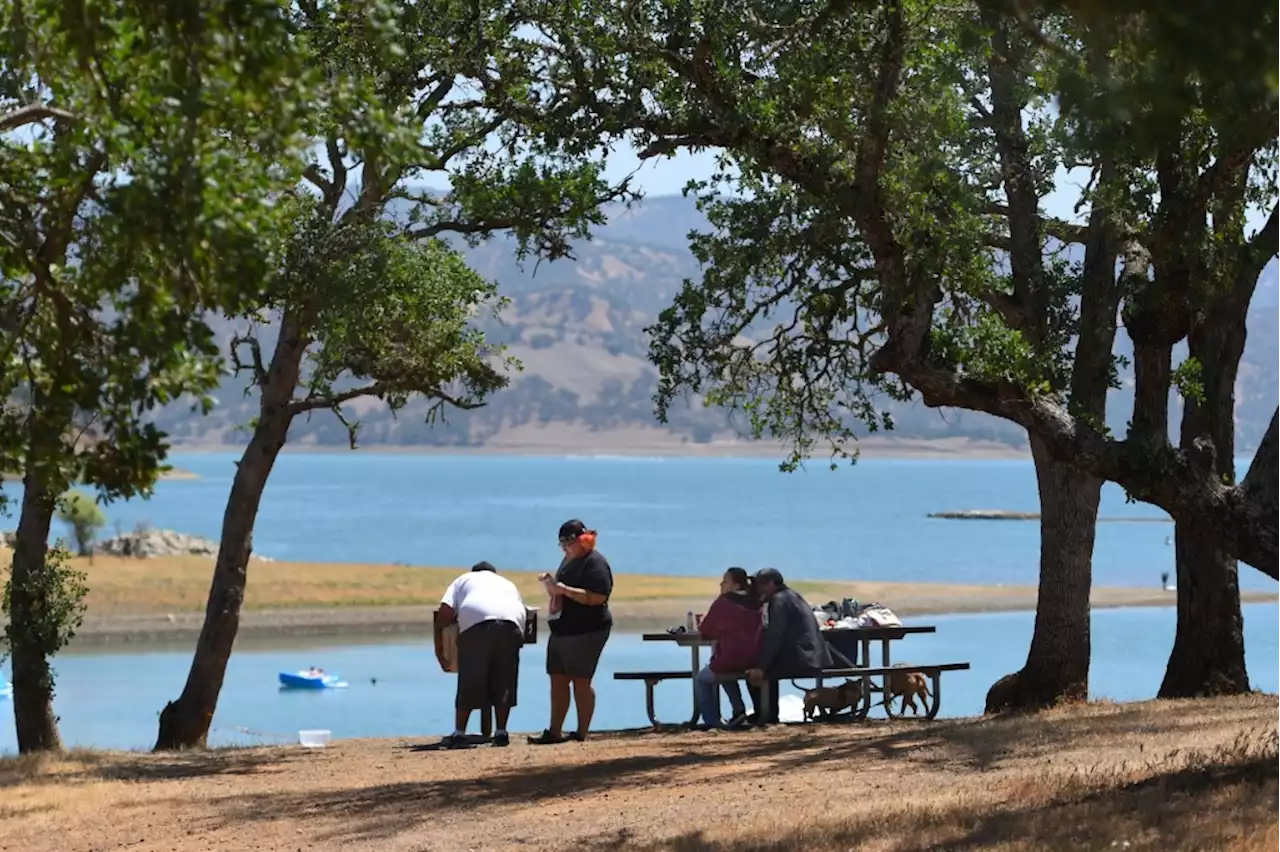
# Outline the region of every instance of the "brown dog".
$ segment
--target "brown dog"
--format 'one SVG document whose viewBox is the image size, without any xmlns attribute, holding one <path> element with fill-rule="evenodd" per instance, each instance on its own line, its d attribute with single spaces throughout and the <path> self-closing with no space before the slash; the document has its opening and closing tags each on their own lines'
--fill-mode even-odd
<svg viewBox="0 0 1280 852">
<path fill-rule="evenodd" d="M 886 707 L 890 705 L 894 698 L 898 696 L 902 696 L 902 706 L 899 714 L 904 715 L 909 705 L 914 716 L 918 713 L 915 701 L 916 697 L 920 697 L 922 705 L 926 708 L 928 699 L 931 695 L 925 675 L 920 672 L 894 672 L 888 676 L 888 689 L 885 699 Z"/>
<path fill-rule="evenodd" d="M 804 691 L 804 721 L 811 721 L 816 710 L 825 718 L 844 709 L 855 707 L 862 697 L 861 680 L 845 680 L 843 684 L 833 687 L 821 687 Z"/>
</svg>

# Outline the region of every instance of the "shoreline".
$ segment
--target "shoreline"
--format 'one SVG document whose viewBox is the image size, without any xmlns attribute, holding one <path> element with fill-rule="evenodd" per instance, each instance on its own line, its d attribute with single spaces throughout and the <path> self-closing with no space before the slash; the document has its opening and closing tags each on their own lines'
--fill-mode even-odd
<svg viewBox="0 0 1280 852">
<path fill-rule="evenodd" d="M 358 452 L 381 455 L 428 455 L 482 457 L 550 457 L 659 458 L 775 459 L 780 462 L 789 454 L 787 448 L 781 443 L 745 439 L 713 441 L 701 444 L 646 432 L 582 433 L 572 430 L 535 435 L 536 431 L 504 440 L 500 438 L 482 446 L 392 445 L 362 445 Z M 959 438 L 924 439 L 869 437 L 852 444 L 862 458 L 913 460 L 975 460 L 1030 459 L 1029 449 L 994 442 Z M 241 453 L 243 444 L 201 443 L 171 445 L 170 454 Z M 281 453 L 325 455 L 352 452 L 347 446 L 294 443 L 285 446 Z M 814 465 L 828 464 L 827 451 L 819 450 L 808 462 Z M 839 465 L 848 461 L 834 460 Z"/>
<path fill-rule="evenodd" d="M 247 609 L 242 612 L 237 638 L 249 640 L 326 639 L 370 639 L 400 637 L 430 638 L 434 604 L 415 605 L 353 606 Z M 894 613 L 906 620 L 929 616 L 1029 612 L 1035 610 L 1036 588 L 1031 586 L 944 586 L 937 584 L 899 584 L 865 583 L 848 585 L 839 591 L 864 590 L 862 599 L 886 601 Z M 178 643 L 196 639 L 204 619 L 203 611 L 171 613 L 137 613 L 87 614 L 70 647 L 71 651 L 120 645 L 141 646 Z M 710 598 L 660 598 L 644 600 L 621 600 L 612 605 L 615 632 L 627 634 L 662 631 L 683 621 L 682 612 L 705 610 Z M 1095 587 L 1090 605 L 1095 609 L 1175 606 L 1176 592 L 1124 587 Z M 1241 592 L 1241 604 L 1275 602 L 1277 593 Z M 826 602 L 826 596 L 805 594 L 810 603 Z M 545 641 L 546 624 L 539 623 L 539 642 Z M 798 588 L 818 585 L 800 582 Z M 882 594 L 865 595 L 874 589 Z"/>
<path fill-rule="evenodd" d="M 179 481 L 200 480 L 201 476 L 191 471 L 176 467 L 172 467 L 158 475 L 157 481 Z M 22 483 L 22 475 L 16 473 L 0 473 L 0 483 Z"/>
</svg>

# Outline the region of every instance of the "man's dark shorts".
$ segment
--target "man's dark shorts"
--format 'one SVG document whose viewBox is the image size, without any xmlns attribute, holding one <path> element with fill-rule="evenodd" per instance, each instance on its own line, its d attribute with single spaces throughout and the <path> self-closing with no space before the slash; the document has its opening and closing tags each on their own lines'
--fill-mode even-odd
<svg viewBox="0 0 1280 852">
<path fill-rule="evenodd" d="M 548 638 L 546 671 L 548 675 L 562 675 L 574 678 L 593 678 L 600 658 L 611 631 L 606 629 L 589 633 L 570 635 L 561 635 L 553 634 Z"/>
<path fill-rule="evenodd" d="M 479 623 L 458 634 L 458 679 L 456 707 L 472 710 L 494 706 L 516 707 L 520 648 L 523 643 L 522 631 L 515 623 L 503 620 L 493 620 Z"/>
</svg>

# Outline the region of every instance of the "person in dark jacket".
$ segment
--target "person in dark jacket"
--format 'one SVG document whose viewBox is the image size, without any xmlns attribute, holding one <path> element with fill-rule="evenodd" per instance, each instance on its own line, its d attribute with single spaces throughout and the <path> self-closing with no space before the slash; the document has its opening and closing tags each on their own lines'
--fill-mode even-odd
<svg viewBox="0 0 1280 852">
<path fill-rule="evenodd" d="M 749 576 L 743 568 L 733 567 L 726 571 L 720 582 L 720 595 L 712 604 L 702 620 L 699 629 L 702 636 L 715 640 L 710 663 L 698 673 L 695 684 L 699 710 L 704 724 L 710 727 L 719 727 L 721 722 L 718 675 L 745 672 L 756 664 L 760 654 L 763 628 L 760 605 L 749 589 Z M 722 685 L 729 698 L 732 714 L 728 727 L 737 727 L 746 722 L 746 710 L 739 682 L 731 681 Z"/>
<path fill-rule="evenodd" d="M 765 568 L 756 574 L 753 583 L 755 593 L 764 603 L 764 617 L 762 649 L 756 665 L 748 674 L 751 684 L 769 689 L 768 718 L 758 719 L 761 723 L 778 721 L 779 679 L 813 676 L 835 664 L 831 649 L 822 634 L 810 604 L 798 593 L 787 586 L 781 573 L 774 568 Z"/>
</svg>

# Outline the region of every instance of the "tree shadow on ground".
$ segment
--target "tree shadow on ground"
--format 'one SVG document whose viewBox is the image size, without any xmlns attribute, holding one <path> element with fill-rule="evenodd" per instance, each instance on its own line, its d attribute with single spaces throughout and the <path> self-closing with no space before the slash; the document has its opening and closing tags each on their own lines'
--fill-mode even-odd
<svg viewBox="0 0 1280 852">
<path fill-rule="evenodd" d="M 843 770 L 858 765 L 861 757 L 892 762 L 908 761 L 919 768 L 966 773 L 998 768 L 1011 757 L 1023 764 L 1041 761 L 1048 765 L 1057 753 L 1089 743 L 1099 747 L 1138 733 L 1179 734 L 1193 747 L 1196 727 L 1204 725 L 1204 712 L 1152 712 L 1151 707 L 1115 705 L 1059 716 L 944 720 L 931 723 L 874 722 L 864 725 L 777 726 L 768 730 L 652 737 L 654 748 L 646 754 L 613 757 L 607 752 L 591 755 L 592 744 L 548 747 L 578 749 L 587 761 L 525 765 L 515 770 L 489 759 L 481 760 L 462 777 L 385 783 L 355 788 L 228 796 L 214 801 L 218 822 L 247 824 L 314 816 L 324 820 L 316 829 L 324 839 L 352 841 L 394 837 L 433 821 L 473 816 L 477 810 L 498 806 L 563 801 L 567 793 L 580 796 L 663 787 L 691 771 L 731 767 L 735 777 L 757 779 L 832 760 Z M 649 736 L 633 733 L 600 738 L 639 745 Z M 1242 715 L 1257 719 L 1257 706 L 1239 708 Z M 1238 708 L 1227 708 L 1214 716 L 1230 720 Z M 398 748 L 411 754 L 417 747 L 407 744 Z M 1023 824 L 1026 813 L 1009 818 Z"/>
<path fill-rule="evenodd" d="M 132 781 L 171 780 L 222 775 L 230 776 L 285 771 L 285 764 L 305 758 L 306 754 L 278 749 L 250 748 L 246 747 L 156 754 L 143 754 L 74 750 L 64 755 L 34 755 L 0 760 L 0 789 L 20 784 L 41 783 L 73 783 L 89 780 L 119 780 Z"/>
<path fill-rule="evenodd" d="M 1035 804 L 998 807 L 985 803 L 909 806 L 892 813 L 878 812 L 785 829 L 752 828 L 729 837 L 710 838 L 704 829 L 660 840 L 642 840 L 627 828 L 612 832 L 578 845 L 582 852 L 789 852 L 796 849 L 817 852 L 854 849 L 870 845 L 894 852 L 970 852 L 981 849 L 1034 849 L 1046 852 L 1076 852 L 1081 849 L 1157 850 L 1175 852 L 1232 850 L 1238 852 L 1275 849 L 1277 840 L 1274 804 L 1278 792 L 1276 759 L 1270 756 L 1229 766 L 1169 771 L 1135 783 L 1083 790 L 1058 780 L 1059 787 Z"/>
<path fill-rule="evenodd" d="M 452 813 L 469 813 L 483 807 L 515 803 L 526 804 L 562 800 L 569 793 L 579 796 L 621 789 L 633 790 L 666 785 L 668 777 L 690 767 L 740 763 L 775 757 L 787 746 L 774 738 L 753 740 L 744 737 L 735 746 L 716 753 L 688 751 L 601 759 L 587 763 L 535 766 L 475 777 L 388 783 L 353 789 L 227 797 L 218 802 L 222 821 L 233 823 L 316 816 L 343 821 L 340 827 L 319 834 L 326 839 L 367 840 L 396 836 L 430 820 L 438 820 Z M 549 748 L 589 748 L 589 745 L 568 744 Z"/>
<path fill-rule="evenodd" d="M 1067 715 L 1030 714 L 923 721 L 870 720 L 854 728 L 827 725 L 807 726 L 816 730 L 833 731 L 817 753 L 796 754 L 793 761 L 778 766 L 784 769 L 825 760 L 843 761 L 855 754 L 873 753 L 882 758 L 900 760 L 906 757 L 923 765 L 982 771 L 994 770 L 1007 758 L 1051 760 L 1066 749 L 1136 734 L 1179 734 L 1191 745 L 1206 723 L 1202 713 L 1153 712 L 1149 703 L 1113 705 L 1102 704 Z M 1256 718 L 1256 705 L 1247 700 L 1215 711 L 1216 720 L 1248 720 Z M 1260 696 L 1260 700 L 1274 702 L 1274 696 Z M 1168 709 L 1177 705 L 1165 702 L 1161 709 Z"/>
</svg>

